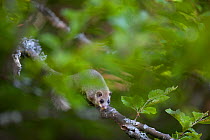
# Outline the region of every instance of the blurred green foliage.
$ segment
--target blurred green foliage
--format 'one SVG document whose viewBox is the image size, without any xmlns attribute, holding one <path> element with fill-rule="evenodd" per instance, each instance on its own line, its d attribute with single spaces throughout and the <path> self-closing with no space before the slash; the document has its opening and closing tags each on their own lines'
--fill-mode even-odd
<svg viewBox="0 0 210 140">
<path fill-rule="evenodd" d="M 90 68 L 98 70 L 103 74 L 116 75 L 117 79 L 105 77 L 107 83 L 113 93 L 111 101 L 111 106 L 115 107 L 117 110 L 128 117 L 133 118 L 136 114 L 129 108 L 124 106 L 121 100 L 121 96 L 139 96 L 146 99 L 150 91 L 154 89 L 164 89 L 178 84 L 179 88 L 170 95 L 170 99 L 159 105 L 155 106 L 157 110 L 157 115 L 142 115 L 138 120 L 151 126 L 162 132 L 176 135 L 176 131 L 181 132 L 182 129 L 173 117 L 163 111 L 167 108 L 180 109 L 187 113 L 194 111 L 205 112 L 209 110 L 210 94 L 209 88 L 210 72 L 209 54 L 210 50 L 209 44 L 210 28 L 210 9 L 208 0 L 152 0 L 148 1 L 128 0 L 80 0 L 60 1 L 50 0 L 45 4 L 51 9 L 69 25 L 71 29 L 69 33 L 54 28 L 48 21 L 39 28 L 34 27 L 33 20 L 42 21 L 43 19 L 36 15 L 33 7 L 28 0 L 5 0 L 0 2 L 1 6 L 0 11 L 0 40 L 1 44 L 0 51 L 1 78 L 0 83 L 0 139 L 21 140 L 31 139 L 38 140 L 77 139 L 129 139 L 127 135 L 122 132 L 118 126 L 109 120 L 100 120 L 95 110 L 84 113 L 87 110 L 91 108 L 79 94 L 64 86 L 63 78 L 47 79 L 43 78 L 40 66 L 41 65 L 32 60 L 20 59 L 23 66 L 19 80 L 26 86 L 19 88 L 15 88 L 11 72 L 11 55 L 22 37 L 31 37 L 39 40 L 43 50 L 48 57 L 46 61 L 50 67 L 59 72 L 69 75 L 74 74 L 82 70 Z M 59 112 L 54 109 L 47 94 L 52 86 L 62 91 L 72 103 L 72 109 L 68 112 Z M 198 133 L 202 133 L 201 139 L 210 139 L 209 126 L 197 124 L 189 135 L 194 135 L 194 129 Z M 75 38 L 80 32 L 84 32 L 92 41 L 92 43 L 84 46 L 79 46 Z M 2 116 L 6 114 L 11 114 L 12 111 L 18 111 L 23 118 L 18 121 L 5 121 Z M 29 24 L 25 24 L 32 19 L 33 19 Z M 17 117 L 14 114 L 9 116 Z"/>
</svg>

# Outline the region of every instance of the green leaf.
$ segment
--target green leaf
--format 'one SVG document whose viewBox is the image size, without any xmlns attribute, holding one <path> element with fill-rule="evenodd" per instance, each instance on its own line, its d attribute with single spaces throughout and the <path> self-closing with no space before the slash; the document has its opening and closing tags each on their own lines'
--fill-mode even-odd
<svg viewBox="0 0 210 140">
<path fill-rule="evenodd" d="M 204 113 L 196 112 L 193 111 L 192 113 L 194 117 L 194 122 L 195 122 L 203 118 L 204 117 Z"/>
<path fill-rule="evenodd" d="M 131 97 L 121 96 L 121 100 L 125 106 L 129 107 L 133 107 L 133 98 Z"/>
<path fill-rule="evenodd" d="M 125 106 L 129 107 L 137 111 L 139 111 L 139 110 L 143 105 L 145 102 L 142 97 L 137 96 L 133 97 L 131 97 L 121 96 L 121 100 Z"/>
<path fill-rule="evenodd" d="M 140 113 L 151 114 L 156 114 L 157 113 L 156 108 L 152 107 L 148 107 L 144 108 L 144 110 Z"/>
<path fill-rule="evenodd" d="M 193 128 L 189 128 L 187 131 L 188 132 L 192 132 L 190 133 L 195 132 L 196 132 Z"/>
<path fill-rule="evenodd" d="M 148 97 L 148 98 L 152 100 L 153 99 L 157 98 L 163 94 L 164 94 L 164 91 L 159 89 L 155 89 L 157 90 L 153 90 L 149 92 Z"/>
<path fill-rule="evenodd" d="M 171 115 L 178 120 L 182 127 L 183 131 L 185 131 L 191 127 L 194 119 L 192 117 L 188 116 L 187 116 L 182 112 L 179 110 L 174 111 L 170 109 L 166 109 L 165 111 L 169 114 Z"/>
<path fill-rule="evenodd" d="M 179 138 L 180 133 L 176 131 L 176 133 L 174 134 L 172 134 L 172 138 L 177 139 Z"/>
<path fill-rule="evenodd" d="M 141 108 L 145 103 L 146 102 L 142 97 L 138 96 L 134 96 L 134 106 L 137 108 Z"/>
<path fill-rule="evenodd" d="M 201 119 L 203 120 L 198 122 L 198 123 L 203 124 L 210 124 L 210 116 L 208 117 L 207 117 L 203 119 Z"/>
<path fill-rule="evenodd" d="M 203 134 L 198 134 L 194 129 L 190 128 L 189 127 L 188 132 L 184 133 L 184 136 L 180 139 L 183 140 L 200 140 L 200 138 L 202 135 Z"/>
<path fill-rule="evenodd" d="M 166 95 L 175 90 L 179 87 L 178 86 L 174 87 L 174 86 L 167 88 L 164 93 Z"/>
<path fill-rule="evenodd" d="M 147 106 L 149 106 L 159 103 L 163 102 L 170 98 L 171 97 L 163 95 L 161 96 L 160 96 L 154 99 L 150 102 L 149 102 Z"/>
<path fill-rule="evenodd" d="M 167 96 L 166 95 L 173 91 L 177 89 L 178 88 L 173 86 L 168 88 L 164 91 L 159 89 L 153 90 L 150 92 L 149 91 L 148 97 L 150 101 L 147 106 L 156 104 L 162 102 L 163 102 L 168 99 L 170 98 Z"/>
<path fill-rule="evenodd" d="M 191 137 L 187 136 L 185 136 L 180 139 L 182 140 L 191 140 Z"/>
<path fill-rule="evenodd" d="M 200 123 L 203 124 L 210 124 L 210 117 L 206 117 L 208 116 L 208 111 L 204 113 L 196 112 L 192 112 L 194 117 L 194 121 L 195 123 L 194 124 Z"/>
</svg>

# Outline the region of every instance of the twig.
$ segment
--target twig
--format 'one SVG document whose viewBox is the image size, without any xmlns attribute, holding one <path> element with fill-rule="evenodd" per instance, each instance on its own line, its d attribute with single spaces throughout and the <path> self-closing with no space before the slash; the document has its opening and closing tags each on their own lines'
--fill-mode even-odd
<svg viewBox="0 0 210 140">
<path fill-rule="evenodd" d="M 48 8 L 43 5 L 44 4 L 39 3 L 34 0 L 32 2 L 35 6 L 43 15 L 47 17 L 47 19 L 51 22 L 54 27 L 61 29 L 68 32 L 70 31 L 70 27 L 67 26 L 66 23 L 63 22 L 60 18 L 56 16 L 54 12 L 53 12 Z"/>
<path fill-rule="evenodd" d="M 42 4 L 37 2 L 33 0 L 32 2 L 39 11 L 46 17 L 47 17 L 47 18 L 54 27 L 61 29 L 67 32 L 70 32 L 70 27 L 58 17 L 56 16 L 54 12 Z M 81 34 L 78 34 L 75 38 L 79 40 L 80 43 L 84 45 L 86 44 L 90 44 L 92 41 L 88 39 L 86 35 L 83 33 L 79 33 Z"/>
<path fill-rule="evenodd" d="M 76 38 L 77 39 L 79 40 L 81 44 L 90 44 L 92 41 L 89 40 L 84 33 L 81 33 L 77 35 Z"/>
<path fill-rule="evenodd" d="M 21 63 L 20 62 L 21 53 L 20 50 L 15 50 L 17 51 L 13 54 L 12 55 L 13 60 L 14 62 L 13 71 L 14 75 L 20 75 L 20 74 L 22 67 Z"/>
</svg>

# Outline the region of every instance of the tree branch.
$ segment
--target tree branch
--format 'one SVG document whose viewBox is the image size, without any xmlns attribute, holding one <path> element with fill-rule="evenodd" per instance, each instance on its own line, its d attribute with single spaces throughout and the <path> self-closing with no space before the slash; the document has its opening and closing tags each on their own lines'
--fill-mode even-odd
<svg viewBox="0 0 210 140">
<path fill-rule="evenodd" d="M 47 72 L 48 73 L 59 74 L 59 75 L 61 74 L 57 72 L 52 69 L 45 63 L 44 62 L 47 56 L 47 55 L 44 54 L 44 52 L 42 52 L 42 49 L 40 45 L 38 40 L 23 37 L 22 39 L 17 47 L 16 51 L 12 55 L 13 60 L 15 65 L 13 67 L 14 75 L 19 75 L 20 77 L 20 71 L 21 73 L 22 66 L 20 62 L 21 57 L 28 57 L 32 59 L 37 61 L 42 62 L 44 68 Z"/>
<path fill-rule="evenodd" d="M 127 118 L 118 112 L 115 108 L 109 107 L 108 106 L 107 110 L 100 110 L 100 111 L 102 118 L 111 119 L 118 123 L 122 130 L 126 132 L 130 137 L 137 139 L 145 139 L 149 140 L 150 139 L 146 136 L 145 132 L 146 133 L 149 134 L 154 137 L 157 138 L 164 140 L 176 140 L 172 138 L 171 137 L 169 134 L 165 134 L 158 131 L 153 128 L 141 123 L 134 120 L 129 120 L 131 119 Z M 139 131 L 144 131 L 145 133 L 143 133 Z"/>
<path fill-rule="evenodd" d="M 51 22 L 54 27 L 61 29 L 68 32 L 70 31 L 70 27 L 68 27 L 66 23 L 63 22 L 60 18 L 56 16 L 54 12 L 53 12 L 48 8 L 43 5 L 44 4 L 39 3 L 34 0 L 32 2 L 37 9 Z"/>
</svg>

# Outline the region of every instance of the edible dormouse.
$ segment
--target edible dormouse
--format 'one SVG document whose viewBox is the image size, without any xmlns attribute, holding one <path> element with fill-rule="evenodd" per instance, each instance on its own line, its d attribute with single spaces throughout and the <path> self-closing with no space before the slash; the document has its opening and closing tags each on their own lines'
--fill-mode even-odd
<svg viewBox="0 0 210 140">
<path fill-rule="evenodd" d="M 74 82 L 76 86 L 82 90 L 86 95 L 87 99 L 96 106 L 98 106 L 102 109 L 107 109 L 110 103 L 111 94 L 112 94 L 109 89 L 103 77 L 100 73 L 95 70 L 91 69 L 89 69 L 79 73 L 72 76 Z"/>
</svg>

